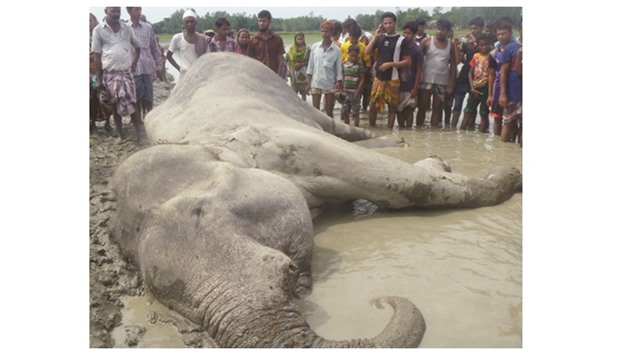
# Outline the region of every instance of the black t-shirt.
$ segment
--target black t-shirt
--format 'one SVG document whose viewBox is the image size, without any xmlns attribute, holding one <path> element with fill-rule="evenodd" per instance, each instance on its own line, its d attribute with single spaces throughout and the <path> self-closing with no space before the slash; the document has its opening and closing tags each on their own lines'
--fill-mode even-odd
<svg viewBox="0 0 620 355">
<path fill-rule="evenodd" d="M 464 54 L 464 62 L 462 67 L 457 78 L 457 83 L 460 83 L 469 85 L 469 81 L 468 74 L 470 70 L 470 62 L 474 54 L 479 51 L 477 47 L 473 43 L 467 42 L 461 46 L 461 50 Z"/>
<path fill-rule="evenodd" d="M 381 64 L 389 62 L 394 62 L 394 53 L 396 46 L 398 40 L 401 35 L 397 34 L 390 36 L 384 34 L 379 37 L 375 46 L 379 52 L 379 57 L 377 63 L 375 64 L 376 72 L 376 77 L 381 80 L 392 80 L 392 70 L 388 70 L 384 72 L 382 72 L 378 69 Z M 409 46 L 405 40 L 401 40 L 401 48 L 399 61 L 403 59 L 404 56 L 409 53 Z M 394 71 L 398 69 L 393 68 Z"/>
</svg>

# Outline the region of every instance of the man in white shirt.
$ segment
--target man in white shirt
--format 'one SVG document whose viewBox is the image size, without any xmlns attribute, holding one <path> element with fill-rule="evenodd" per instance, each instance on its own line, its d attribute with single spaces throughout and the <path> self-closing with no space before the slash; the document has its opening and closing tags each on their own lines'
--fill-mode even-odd
<svg viewBox="0 0 620 355">
<path fill-rule="evenodd" d="M 183 16 L 183 21 L 185 30 L 181 33 L 175 34 L 171 40 L 166 56 L 170 64 L 180 72 L 179 81 L 181 80 L 194 61 L 199 57 L 196 48 L 196 44 L 201 41 L 201 36 L 204 36 L 206 42 L 206 36 L 202 34 L 196 33 L 197 15 L 191 10 L 186 10 Z M 174 52 L 179 55 L 180 65 L 173 56 Z"/>
<path fill-rule="evenodd" d="M 137 102 L 134 78 L 133 74 L 140 56 L 140 43 L 131 27 L 124 22 L 120 20 L 120 7 L 105 7 L 106 19 L 93 29 L 92 51 L 95 55 L 96 69 L 100 79 L 97 89 L 99 93 L 103 91 L 107 92 L 112 106 L 115 124 L 120 139 L 124 139 L 122 124 L 122 116 L 130 115 L 136 130 L 139 145 L 148 144 L 140 112 L 137 108 Z M 134 50 L 132 55 L 132 46 Z"/>
</svg>

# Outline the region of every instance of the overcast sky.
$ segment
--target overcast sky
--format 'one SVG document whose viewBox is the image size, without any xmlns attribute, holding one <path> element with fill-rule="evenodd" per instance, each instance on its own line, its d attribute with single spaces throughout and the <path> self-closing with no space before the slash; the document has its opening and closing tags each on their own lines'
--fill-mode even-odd
<svg viewBox="0 0 620 355">
<path fill-rule="evenodd" d="M 322 16 L 327 19 L 334 19 L 342 21 L 349 16 L 354 18 L 359 14 L 373 14 L 378 10 L 395 12 L 399 8 L 403 10 L 410 8 L 417 8 L 419 6 L 406 5 L 402 6 L 382 6 L 380 3 L 375 6 L 371 6 L 373 2 L 364 1 L 365 6 L 361 7 L 353 6 L 341 6 L 346 2 L 338 1 L 339 7 L 335 7 L 317 6 L 309 7 L 287 6 L 283 1 L 279 6 L 277 1 L 273 1 L 259 2 L 266 4 L 259 7 L 240 6 L 240 1 L 226 1 L 221 3 L 231 4 L 228 6 L 195 6 L 202 4 L 200 0 L 186 5 L 182 3 L 176 6 L 171 6 L 169 1 L 167 6 L 142 6 L 142 13 L 146 16 L 148 21 L 152 23 L 158 22 L 169 16 L 178 9 L 194 8 L 199 16 L 203 16 L 208 12 L 212 13 L 216 11 L 225 11 L 231 14 L 240 13 L 244 12 L 249 15 L 257 14 L 261 10 L 265 9 L 269 10 L 274 18 L 290 18 L 308 15 L 312 12 L 314 16 Z M 90 7 L 90 11 L 100 20 L 104 17 L 104 7 Z M 121 18 L 126 19 L 130 18 L 124 9 L 121 13 Z M 433 7 L 424 7 L 420 6 L 431 14 Z M 318 4 L 322 1 L 308 1 L 304 3 Z M 451 7 L 445 7 L 443 11 L 447 11 Z M 257 3 L 253 1 L 253 6 Z"/>
</svg>

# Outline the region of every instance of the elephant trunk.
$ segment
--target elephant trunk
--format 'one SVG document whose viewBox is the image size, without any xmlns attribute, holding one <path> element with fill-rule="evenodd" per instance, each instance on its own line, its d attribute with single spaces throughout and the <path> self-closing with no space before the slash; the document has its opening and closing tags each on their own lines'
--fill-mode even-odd
<svg viewBox="0 0 620 355">
<path fill-rule="evenodd" d="M 386 327 L 378 336 L 368 339 L 358 339 L 338 341 L 323 339 L 312 330 L 292 303 L 278 309 L 248 310 L 244 311 L 245 317 L 234 317 L 238 319 L 245 319 L 245 323 L 235 326 L 229 325 L 222 327 L 226 322 L 219 322 L 219 327 L 208 329 L 220 347 L 272 347 L 283 348 L 287 347 L 304 348 L 407 348 L 419 346 L 425 330 L 425 323 L 422 315 L 415 305 L 405 298 L 392 296 L 373 300 L 374 304 L 381 308 L 383 303 L 389 304 L 394 310 L 394 314 Z"/>
<path fill-rule="evenodd" d="M 385 328 L 380 334 L 373 338 L 367 339 L 357 339 L 341 341 L 336 341 L 324 340 L 318 344 L 318 347 L 325 348 L 412 348 L 416 347 L 420 344 L 426 328 L 424 319 L 421 313 L 417 307 L 407 299 L 399 297 L 392 296 L 373 300 L 372 303 L 378 307 L 383 308 L 381 303 L 387 303 L 394 309 L 394 313 L 391 319 Z"/>
</svg>

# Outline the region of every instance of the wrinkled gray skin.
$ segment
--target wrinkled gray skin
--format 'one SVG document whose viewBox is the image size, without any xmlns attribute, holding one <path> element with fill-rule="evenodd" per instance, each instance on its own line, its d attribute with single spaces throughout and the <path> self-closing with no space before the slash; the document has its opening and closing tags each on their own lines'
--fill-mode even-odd
<svg viewBox="0 0 620 355">
<path fill-rule="evenodd" d="M 197 324 L 202 324 L 221 347 L 417 347 L 424 333 L 425 325 L 421 312 L 408 300 L 398 297 L 386 297 L 373 301 L 376 305 L 388 304 L 394 308 L 394 315 L 384 330 L 376 338 L 345 341 L 332 341 L 321 338 L 312 331 L 291 300 L 311 291 L 312 216 L 324 208 L 364 198 L 388 209 L 412 207 L 473 207 L 498 204 L 521 189 L 521 173 L 515 168 L 499 167 L 485 179 L 472 179 L 451 173 L 448 165 L 436 157 L 409 164 L 348 142 L 372 138 L 368 131 L 341 124 L 300 101 L 286 83 L 259 62 L 240 55 L 219 53 L 200 57 L 173 91 L 169 99 L 149 113 L 145 122 L 149 139 L 160 144 L 134 154 L 120 166 L 112 182 L 118 199 L 117 215 L 112 224 L 112 233 L 126 254 L 139 265 L 146 283 L 159 300 Z M 382 146 L 385 140 L 362 144 Z"/>
</svg>

